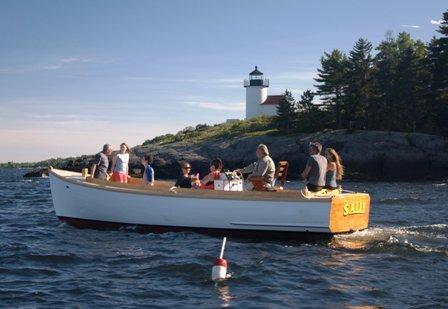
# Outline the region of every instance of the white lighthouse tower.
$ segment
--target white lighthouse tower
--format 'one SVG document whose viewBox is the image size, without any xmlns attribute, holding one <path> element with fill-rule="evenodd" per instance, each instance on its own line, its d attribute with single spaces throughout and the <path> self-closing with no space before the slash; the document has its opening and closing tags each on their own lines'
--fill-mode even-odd
<svg viewBox="0 0 448 309">
<path fill-rule="evenodd" d="M 267 91 L 268 86 L 269 88 L 269 80 L 264 78 L 263 73 L 258 70 L 257 66 L 255 66 L 255 70 L 249 73 L 249 79 L 244 80 L 244 86 L 246 89 L 246 120 L 258 116 L 264 115 L 271 116 L 276 115 L 276 108 L 278 104 L 279 100 L 282 96 L 268 96 Z"/>
<path fill-rule="evenodd" d="M 255 66 L 255 70 L 249 73 L 249 79 L 244 81 L 244 86 L 246 89 L 246 120 L 256 116 L 263 114 L 261 104 L 266 101 L 267 97 L 267 89 L 269 86 L 269 81 L 266 79 L 264 79 L 263 73 L 258 70 L 257 66 Z"/>
</svg>

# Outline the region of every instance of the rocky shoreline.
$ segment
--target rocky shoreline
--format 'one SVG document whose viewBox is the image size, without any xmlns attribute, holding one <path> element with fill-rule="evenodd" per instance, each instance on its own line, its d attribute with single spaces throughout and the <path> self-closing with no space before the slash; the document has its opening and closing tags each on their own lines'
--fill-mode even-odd
<svg viewBox="0 0 448 309">
<path fill-rule="evenodd" d="M 391 181 L 444 180 L 448 178 L 448 139 L 444 137 L 426 134 L 376 131 L 362 131 L 348 132 L 344 129 L 307 134 L 281 135 L 273 134 L 247 134 L 235 137 L 214 139 L 197 143 L 190 143 L 186 141 L 163 144 L 151 144 L 143 146 L 137 146 L 132 149 L 130 168 L 135 175 L 141 171 L 139 156 L 149 152 L 155 156 L 154 168 L 158 179 L 171 179 L 177 177 L 179 170 L 179 161 L 189 161 L 195 170 L 202 175 L 208 170 L 208 162 L 213 158 L 219 156 L 225 164 L 225 168 L 232 169 L 241 167 L 255 160 L 254 152 L 257 145 L 261 143 L 267 144 L 275 161 L 286 160 L 290 163 L 289 179 L 297 179 L 307 160 L 307 149 L 309 141 L 319 141 L 326 147 L 333 147 L 341 154 L 346 170 L 346 179 L 361 180 Z M 51 160 L 37 163 L 45 168 L 49 165 L 58 168 L 79 171 L 90 164 L 93 154 L 70 159 L 58 160 L 52 164 Z M 38 176 L 48 172 L 42 169 L 38 169 L 30 172 L 27 176 Z"/>
</svg>

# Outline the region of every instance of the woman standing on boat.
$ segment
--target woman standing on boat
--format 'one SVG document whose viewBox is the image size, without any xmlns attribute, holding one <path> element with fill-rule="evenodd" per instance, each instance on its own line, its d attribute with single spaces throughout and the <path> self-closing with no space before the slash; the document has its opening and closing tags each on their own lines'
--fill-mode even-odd
<svg viewBox="0 0 448 309">
<path fill-rule="evenodd" d="M 113 157 L 112 168 L 112 181 L 124 183 L 127 183 L 128 179 L 129 169 L 128 165 L 129 161 L 129 148 L 127 144 L 123 142 L 120 146 L 120 151 Z"/>
<path fill-rule="evenodd" d="M 338 154 L 333 148 L 327 148 L 325 151 L 325 156 L 328 162 L 327 167 L 325 188 L 331 190 L 339 189 L 338 188 L 337 180 L 342 180 L 344 173 L 344 168 L 341 162 L 340 156 Z"/>
</svg>

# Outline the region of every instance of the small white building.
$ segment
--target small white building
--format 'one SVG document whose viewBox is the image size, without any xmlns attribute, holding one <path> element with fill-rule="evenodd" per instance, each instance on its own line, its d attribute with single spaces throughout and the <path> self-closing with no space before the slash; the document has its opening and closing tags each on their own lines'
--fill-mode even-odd
<svg viewBox="0 0 448 309">
<path fill-rule="evenodd" d="M 255 66 L 255 70 L 249 73 L 249 79 L 244 80 L 244 86 L 246 89 L 246 120 L 254 117 L 263 115 L 272 116 L 276 115 L 278 105 L 283 95 L 268 95 L 267 89 L 269 86 L 269 80 L 264 78 L 263 73 L 258 70 L 257 66 Z"/>
</svg>

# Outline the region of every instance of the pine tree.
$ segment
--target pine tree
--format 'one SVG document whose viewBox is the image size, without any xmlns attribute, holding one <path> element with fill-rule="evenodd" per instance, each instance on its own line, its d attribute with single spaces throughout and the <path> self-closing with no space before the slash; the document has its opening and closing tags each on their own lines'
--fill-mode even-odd
<svg viewBox="0 0 448 309">
<path fill-rule="evenodd" d="M 293 122 L 295 117 L 296 110 L 295 109 L 295 104 L 294 99 L 291 92 L 286 89 L 277 107 L 277 126 L 280 131 L 290 132 L 293 126 Z"/>
<path fill-rule="evenodd" d="M 370 127 L 374 129 L 391 130 L 395 124 L 395 120 L 394 116 L 398 113 L 395 110 L 399 98 L 396 94 L 395 88 L 396 84 L 397 72 L 396 72 L 399 60 L 398 46 L 397 41 L 390 32 L 386 34 L 386 38 L 381 42 L 377 48 L 378 52 L 374 59 L 374 67 L 372 77 L 372 83 L 373 91 L 369 113 L 370 113 Z"/>
<path fill-rule="evenodd" d="M 310 90 L 305 90 L 300 99 L 297 103 L 297 112 L 295 118 L 294 125 L 294 129 L 299 132 L 314 132 L 322 130 L 328 128 L 330 128 L 334 121 L 334 114 L 331 112 L 324 109 L 320 106 L 314 103 L 314 98 L 315 94 Z"/>
<path fill-rule="evenodd" d="M 336 48 L 331 54 L 325 53 L 321 60 L 321 67 L 318 71 L 318 77 L 314 80 L 319 83 L 316 87 L 318 88 L 317 94 L 321 96 L 323 103 L 328 105 L 330 110 L 334 111 L 335 119 L 335 127 L 340 129 L 341 125 L 342 100 L 344 93 L 344 88 L 346 85 L 346 75 L 348 62 L 346 55 Z"/>
<path fill-rule="evenodd" d="M 368 114 L 370 100 L 372 95 L 371 90 L 370 80 L 372 73 L 372 57 L 371 55 L 372 45 L 367 39 L 360 38 L 355 44 L 352 51 L 350 51 L 348 61 L 348 68 L 346 76 L 347 83 L 347 87 L 344 105 L 345 113 L 345 125 L 351 127 L 350 123 L 354 123 L 355 128 L 369 128 L 369 112 Z"/>
<path fill-rule="evenodd" d="M 314 104 L 313 103 L 314 98 L 314 94 L 311 90 L 307 90 L 303 92 L 300 99 L 297 103 L 297 108 L 298 112 L 309 112 L 315 108 L 316 108 Z"/>
<path fill-rule="evenodd" d="M 396 73 L 397 74 L 395 91 L 398 97 L 397 105 L 395 109 L 395 113 L 396 130 L 405 131 L 415 131 L 420 124 L 420 120 L 423 112 L 423 88 L 422 81 L 424 72 L 422 72 L 423 68 L 422 64 L 425 56 L 424 45 L 421 41 L 415 41 L 411 39 L 410 34 L 406 33 L 399 33 L 397 40 L 399 56 Z"/>
<path fill-rule="evenodd" d="M 427 98 L 432 105 L 432 114 L 434 121 L 434 131 L 439 132 L 445 135 L 448 135 L 448 57 L 448 10 L 443 15 L 443 20 L 437 31 L 441 34 L 441 38 L 433 38 L 428 46 L 428 56 L 427 58 L 428 68 L 431 72 L 430 83 L 431 94 Z"/>
</svg>

